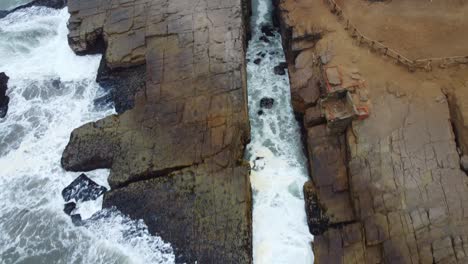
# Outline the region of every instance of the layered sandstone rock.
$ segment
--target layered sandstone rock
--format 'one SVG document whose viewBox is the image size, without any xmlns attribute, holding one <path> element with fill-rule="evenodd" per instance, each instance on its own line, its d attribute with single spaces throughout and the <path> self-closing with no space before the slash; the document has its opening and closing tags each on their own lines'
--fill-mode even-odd
<svg viewBox="0 0 468 264">
<path fill-rule="evenodd" d="M 279 19 L 286 49 L 295 110 L 306 115 L 304 119 L 307 132 L 307 143 L 311 172 L 311 180 L 304 188 L 311 231 L 317 233 L 313 245 L 316 263 L 468 263 L 468 197 L 467 176 L 460 168 L 460 159 L 455 136 L 450 121 L 454 121 L 462 151 L 466 151 L 465 105 L 468 99 L 462 95 L 466 90 L 463 85 L 468 79 L 468 70 L 462 66 L 445 70 L 435 69 L 430 73 L 421 72 L 411 73 L 388 59 L 359 46 L 357 41 L 350 37 L 338 19 L 321 0 L 282 0 L 278 2 Z M 368 101 L 371 107 L 371 117 L 363 121 L 354 121 L 345 134 L 333 134 L 328 130 L 316 108 L 317 94 L 323 96 L 324 81 L 321 71 L 323 66 L 336 66 L 353 69 L 365 81 L 368 94 L 363 99 Z M 448 92 L 452 111 L 452 116 L 444 93 Z"/>
<path fill-rule="evenodd" d="M 249 125 L 247 113 L 244 51 L 248 11 L 246 2 L 221 0 L 211 1 L 165 0 L 88 1 L 70 0 L 69 4 L 70 20 L 69 42 L 73 50 L 80 54 L 94 52 L 104 46 L 107 71 L 114 73 L 130 67 L 145 67 L 145 74 L 140 76 L 130 75 L 144 80 L 144 86 L 136 89 L 134 107 L 120 115 L 116 115 L 82 126 L 73 132 L 62 158 L 62 164 L 65 169 L 76 171 L 111 168 L 109 182 L 113 190 L 105 196 L 104 203 L 106 207 L 114 206 L 135 218 L 143 218 L 153 234 L 158 234 L 173 245 L 179 262 L 228 263 L 251 263 L 251 197 L 248 169 L 242 160 L 244 147 L 249 139 Z"/>
</svg>

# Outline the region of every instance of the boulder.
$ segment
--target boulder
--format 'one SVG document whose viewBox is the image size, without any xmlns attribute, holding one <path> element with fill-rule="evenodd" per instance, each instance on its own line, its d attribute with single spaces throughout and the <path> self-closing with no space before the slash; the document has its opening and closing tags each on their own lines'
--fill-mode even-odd
<svg viewBox="0 0 468 264">
<path fill-rule="evenodd" d="M 260 107 L 262 108 L 269 109 L 273 108 L 274 103 L 274 99 L 272 98 L 265 97 L 260 100 Z"/>
<path fill-rule="evenodd" d="M 69 185 L 62 190 L 62 195 L 65 201 L 68 202 L 73 199 L 78 202 L 82 202 L 87 201 L 94 200 L 105 193 L 107 190 L 107 188 L 103 187 L 93 181 L 84 174 L 82 174 L 77 178 Z M 73 205 L 68 205 L 71 206 Z"/>
<path fill-rule="evenodd" d="M 6 115 L 8 110 L 9 98 L 6 94 L 6 92 L 8 88 L 7 84 L 8 84 L 9 77 L 4 73 L 0 73 L 0 118 L 4 118 Z"/>
</svg>

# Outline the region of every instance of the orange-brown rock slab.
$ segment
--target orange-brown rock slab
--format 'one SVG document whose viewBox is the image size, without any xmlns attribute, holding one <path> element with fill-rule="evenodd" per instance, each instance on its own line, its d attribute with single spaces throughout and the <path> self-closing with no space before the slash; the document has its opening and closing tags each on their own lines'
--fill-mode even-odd
<svg viewBox="0 0 468 264">
<path fill-rule="evenodd" d="M 325 126 L 307 124 L 307 145 L 311 167 L 311 178 L 314 184 L 313 191 L 322 205 L 342 214 L 352 210 L 353 214 L 352 221 L 344 222 L 336 221 L 322 235 L 315 236 L 313 245 L 316 263 L 467 263 L 465 243 L 468 230 L 468 191 L 466 174 L 460 170 L 460 160 L 455 136 L 450 121 L 454 121 L 461 149 L 465 151 L 464 90 L 468 74 L 466 67 L 428 73 L 422 72 L 411 73 L 379 54 L 374 54 L 351 38 L 338 19 L 321 0 L 280 0 L 278 4 L 279 15 L 289 66 L 292 94 L 297 94 L 297 89 L 318 89 L 305 84 L 312 78 L 320 78 L 320 64 L 337 65 L 357 70 L 366 82 L 371 113 L 369 119 L 354 122 L 345 135 L 327 136 Z M 312 104 L 293 104 L 297 112 L 309 113 L 309 121 L 313 113 Z M 339 199 L 341 192 L 332 191 L 347 180 L 348 199 Z M 451 87 L 448 92 L 451 105 L 451 114 L 443 91 L 447 92 L 447 87 Z M 345 177 L 339 177 L 341 171 L 345 171 Z M 346 153 L 344 161 L 342 151 Z"/>
</svg>

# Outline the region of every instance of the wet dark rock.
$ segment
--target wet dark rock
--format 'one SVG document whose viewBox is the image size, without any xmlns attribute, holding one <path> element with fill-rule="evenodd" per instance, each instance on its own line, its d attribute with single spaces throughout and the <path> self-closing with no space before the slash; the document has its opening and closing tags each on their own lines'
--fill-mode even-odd
<svg viewBox="0 0 468 264">
<path fill-rule="evenodd" d="M 73 215 L 71 215 L 71 219 L 73 224 L 76 226 L 81 226 L 83 225 L 83 221 L 81 215 L 77 214 Z"/>
<path fill-rule="evenodd" d="M 266 98 L 262 98 L 260 102 L 260 106 L 261 108 L 270 109 L 273 107 L 274 103 L 274 99 L 272 98 L 264 97 Z"/>
<path fill-rule="evenodd" d="M 22 9 L 31 7 L 36 6 L 47 7 L 56 9 L 60 9 L 65 7 L 67 3 L 67 0 L 34 0 L 27 4 L 19 6 L 11 10 L 0 10 L 0 18 L 2 18 L 8 15 L 9 14 Z"/>
<path fill-rule="evenodd" d="M 256 113 L 260 116 L 264 114 L 264 111 L 262 110 L 260 110 Z"/>
<path fill-rule="evenodd" d="M 102 96 L 95 99 L 94 100 L 94 106 L 98 109 L 103 109 L 109 107 L 114 104 L 113 95 L 113 93 L 109 92 L 108 93 Z"/>
<path fill-rule="evenodd" d="M 73 199 L 76 201 L 88 201 L 96 199 L 107 191 L 107 188 L 103 187 L 96 183 L 85 175 L 86 174 L 82 174 L 77 178 L 68 186 L 62 191 L 62 195 L 65 201 L 67 202 Z"/>
<path fill-rule="evenodd" d="M 71 215 L 71 214 L 76 207 L 76 203 L 72 202 L 68 203 L 67 202 L 64 206 L 64 211 L 67 215 Z"/>
<path fill-rule="evenodd" d="M 263 52 L 258 52 L 256 55 L 263 58 L 267 55 Z"/>
<path fill-rule="evenodd" d="M 276 66 L 274 68 L 274 73 L 277 75 L 284 75 L 286 74 L 286 70 L 288 66 L 289 65 L 285 62 L 282 62 L 280 63 Z"/>
<path fill-rule="evenodd" d="M 254 60 L 254 62 L 256 65 L 260 64 L 261 60 L 261 58 L 258 58 Z"/>
<path fill-rule="evenodd" d="M 8 88 L 7 84 L 8 84 L 9 77 L 4 73 L 0 73 L 0 118 L 4 118 L 6 116 L 8 109 L 9 98 L 6 94 L 6 92 Z"/>
<path fill-rule="evenodd" d="M 274 35 L 275 29 L 270 25 L 263 25 L 261 28 L 261 32 L 267 36 L 269 37 L 273 37 Z"/>
<path fill-rule="evenodd" d="M 114 189 L 105 194 L 103 208 L 116 208 L 124 214 L 134 219 L 143 219 L 151 234 L 157 234 L 165 241 L 170 241 L 176 256 L 176 263 L 228 263 L 250 263 L 251 246 L 250 213 L 251 200 L 243 198 L 250 196 L 249 178 L 247 172 L 249 168 L 245 166 L 218 170 L 204 165 L 199 167 L 193 167 L 172 173 L 168 176 L 153 178 L 149 180 L 134 182 L 123 188 Z M 220 241 L 215 243 L 210 243 L 208 247 L 201 247 L 201 241 Z M 241 208 L 239 204 L 249 205 Z M 218 217 L 211 217 L 214 213 Z M 236 230 L 232 234 L 230 230 Z M 229 252 L 224 254 L 218 252 Z"/>
<path fill-rule="evenodd" d="M 270 39 L 269 41 L 268 37 L 264 36 L 262 36 L 258 39 L 266 43 L 270 43 Z"/>
<path fill-rule="evenodd" d="M 56 89 L 60 89 L 61 87 L 61 81 L 59 77 L 58 79 L 56 79 L 52 80 L 52 87 L 54 87 Z"/>
<path fill-rule="evenodd" d="M 323 234 L 329 227 L 329 218 L 326 216 L 325 211 L 319 202 L 317 197 L 315 188 L 311 180 L 304 185 L 304 194 L 306 210 L 307 220 L 310 232 L 315 236 Z"/>
<path fill-rule="evenodd" d="M 105 60 L 103 59 L 99 67 L 96 81 L 105 89 L 109 92 L 104 98 L 98 98 L 97 100 L 99 105 L 108 105 L 110 99 L 114 104 L 115 109 L 117 113 L 122 113 L 134 107 L 134 99 L 137 92 L 144 89 L 146 77 L 146 66 L 143 65 L 126 68 L 110 69 L 106 64 Z"/>
</svg>

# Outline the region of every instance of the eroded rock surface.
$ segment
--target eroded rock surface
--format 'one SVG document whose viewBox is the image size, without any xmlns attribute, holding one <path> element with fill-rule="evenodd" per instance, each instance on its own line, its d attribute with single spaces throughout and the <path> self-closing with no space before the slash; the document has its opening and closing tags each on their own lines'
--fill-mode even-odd
<svg viewBox="0 0 468 264">
<path fill-rule="evenodd" d="M 69 0 L 70 24 L 69 44 L 78 55 L 93 52 L 104 43 L 106 68 L 112 73 L 131 67 L 145 67 L 145 75 L 137 76 L 144 80 L 144 87 L 137 89 L 133 108 L 119 115 L 110 116 L 74 130 L 62 158 L 62 165 L 66 170 L 85 171 L 101 168 L 111 168 L 109 182 L 113 191 L 105 195 L 104 202 L 107 207 L 115 206 L 125 213 L 137 218 L 143 218 L 151 231 L 174 245 L 178 261 L 192 263 L 251 263 L 251 198 L 248 171 L 242 160 L 244 148 L 250 137 L 246 99 L 245 46 L 247 32 L 248 3 L 244 1 L 210 0 L 206 1 L 170 0 L 87 1 Z"/>
<path fill-rule="evenodd" d="M 296 112 L 305 113 L 305 124 L 307 132 L 307 146 L 311 171 L 311 180 L 304 188 L 311 231 L 320 231 L 313 243 L 316 263 L 468 263 L 468 197 L 467 176 L 460 168 L 460 154 L 466 152 L 466 109 L 465 83 L 468 75 L 465 67 L 430 72 L 411 73 L 387 59 L 357 45 L 322 0 L 282 0 L 277 2 L 279 18 L 287 56 L 293 103 Z M 359 71 L 359 78 L 365 79 L 369 93 L 361 97 L 370 103 L 370 117 L 363 121 L 354 121 L 345 134 L 333 134 L 320 119 L 316 104 L 318 98 L 324 91 L 323 67 L 338 65 L 352 69 L 354 75 Z M 457 150 L 457 142 L 450 121 L 454 121 L 461 152 Z M 451 112 L 444 92 L 449 94 Z M 327 229 L 321 225 L 329 219 Z"/>
</svg>

